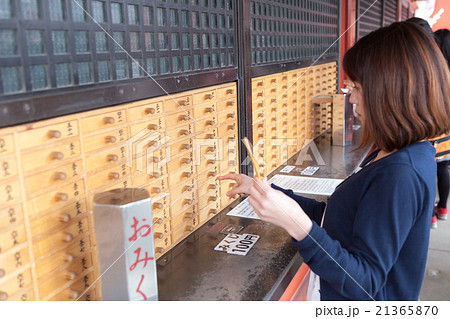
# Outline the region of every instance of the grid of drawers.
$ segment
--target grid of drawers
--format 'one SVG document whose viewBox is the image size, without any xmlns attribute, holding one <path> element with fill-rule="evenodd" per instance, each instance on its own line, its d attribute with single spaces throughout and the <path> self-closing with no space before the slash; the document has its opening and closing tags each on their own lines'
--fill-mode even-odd
<svg viewBox="0 0 450 319">
<path fill-rule="evenodd" d="M 334 94 L 336 89 L 337 74 L 335 62 L 324 64 L 256 78 L 252 79 L 252 96 L 253 142 L 253 151 L 256 159 L 264 171 L 266 176 L 272 172 L 303 147 L 306 141 L 312 139 L 326 131 L 332 124 L 331 103 L 313 104 L 313 98 L 317 96 Z"/>
<path fill-rule="evenodd" d="M 93 194 L 114 188 L 139 187 L 147 189 L 155 200 L 152 207 L 157 257 L 175 245 L 232 201 L 224 194 L 232 186 L 230 182 L 217 183 L 216 176 L 230 172 L 238 172 L 237 102 L 236 85 L 233 83 L 87 112 L 0 130 L 0 153 L 1 157 L 0 186 L 0 300 L 101 300 L 99 284 L 94 282 L 99 277 L 92 207 Z"/>
</svg>

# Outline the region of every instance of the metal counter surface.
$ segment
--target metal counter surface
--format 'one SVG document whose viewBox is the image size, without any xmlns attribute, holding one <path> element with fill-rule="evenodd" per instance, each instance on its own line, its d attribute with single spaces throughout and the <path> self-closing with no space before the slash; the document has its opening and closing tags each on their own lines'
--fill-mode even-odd
<svg viewBox="0 0 450 319">
<path fill-rule="evenodd" d="M 157 260 L 158 283 L 158 300 L 278 300 L 302 263 L 301 258 L 292 244 L 290 236 L 282 229 L 265 222 L 257 220 L 227 216 L 228 212 L 244 199 L 240 197 L 212 219 L 202 226 L 164 255 Z M 354 132 L 353 144 L 348 146 L 331 146 L 331 139 L 330 134 L 324 134 L 315 139 L 315 144 L 325 164 L 312 176 L 327 178 L 338 178 L 342 179 L 350 175 L 359 164 L 367 153 L 367 149 L 354 150 L 359 142 L 360 130 Z M 242 226 L 238 234 L 250 233 L 260 235 L 259 239 L 246 256 L 233 255 L 213 250 L 226 235 L 219 232 L 227 225 Z M 297 167 L 317 166 L 317 158 L 311 148 L 302 159 L 310 158 L 314 161 L 298 160 L 299 152 L 287 161 L 287 165 L 302 164 Z M 307 196 L 318 200 L 327 201 L 325 196 Z M 300 173 L 292 172 L 288 175 L 300 175 Z M 284 164 L 271 175 L 278 173 Z"/>
</svg>

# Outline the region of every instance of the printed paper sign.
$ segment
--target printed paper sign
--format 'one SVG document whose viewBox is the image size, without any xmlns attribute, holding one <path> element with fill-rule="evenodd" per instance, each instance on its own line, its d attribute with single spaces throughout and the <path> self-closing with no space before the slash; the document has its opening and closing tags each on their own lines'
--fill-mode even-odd
<svg viewBox="0 0 450 319">
<path fill-rule="evenodd" d="M 310 176 L 314 174 L 319 168 L 320 167 L 314 166 L 309 166 L 307 167 L 301 171 L 301 174 L 304 175 Z"/>
<path fill-rule="evenodd" d="M 259 238 L 259 235 L 249 234 L 229 234 L 213 249 L 219 251 L 226 252 L 230 254 L 243 255 L 244 257 L 253 246 Z"/>
<path fill-rule="evenodd" d="M 288 165 L 286 166 L 280 170 L 280 173 L 289 173 L 296 167 L 294 166 Z"/>
</svg>

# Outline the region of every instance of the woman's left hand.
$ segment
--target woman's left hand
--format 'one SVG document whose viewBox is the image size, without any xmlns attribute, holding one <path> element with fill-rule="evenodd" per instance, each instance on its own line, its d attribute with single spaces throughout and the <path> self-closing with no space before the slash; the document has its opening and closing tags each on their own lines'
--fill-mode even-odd
<svg viewBox="0 0 450 319">
<path fill-rule="evenodd" d="M 249 202 L 261 220 L 266 221 L 283 228 L 289 233 L 289 235 L 299 241 L 305 238 L 312 228 L 312 222 L 295 200 L 294 200 L 280 191 L 273 189 L 265 178 L 262 180 L 254 177 L 253 181 L 253 185 L 250 190 Z"/>
</svg>

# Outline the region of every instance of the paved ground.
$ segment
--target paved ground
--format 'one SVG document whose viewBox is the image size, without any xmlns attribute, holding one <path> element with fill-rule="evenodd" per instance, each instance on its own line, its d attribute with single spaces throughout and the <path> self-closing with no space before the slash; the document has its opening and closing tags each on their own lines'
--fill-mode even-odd
<svg viewBox="0 0 450 319">
<path fill-rule="evenodd" d="M 447 220 L 438 220 L 438 229 L 431 229 L 431 233 L 427 264 L 422 290 L 420 296 L 420 300 L 427 301 L 437 300 L 444 301 L 450 301 L 450 218 Z M 447 207 L 450 207 L 450 198 L 447 205 Z"/>
</svg>

